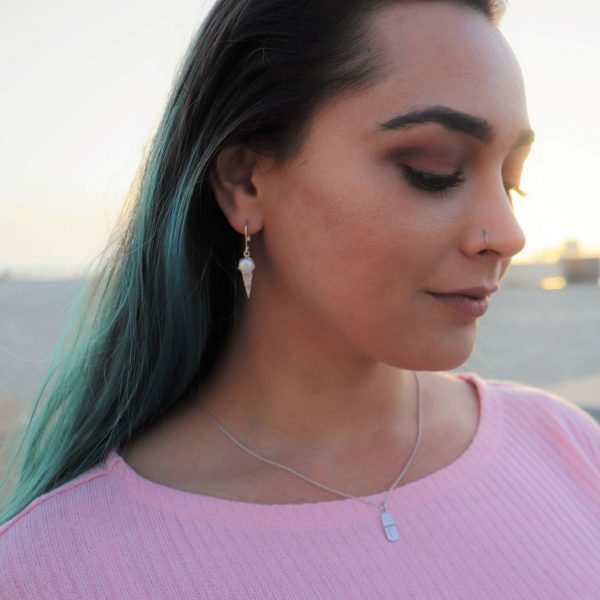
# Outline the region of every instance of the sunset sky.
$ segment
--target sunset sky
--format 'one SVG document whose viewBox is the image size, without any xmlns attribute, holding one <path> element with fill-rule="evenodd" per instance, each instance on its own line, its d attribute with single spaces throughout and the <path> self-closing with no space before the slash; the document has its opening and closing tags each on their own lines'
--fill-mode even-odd
<svg viewBox="0 0 600 600">
<path fill-rule="evenodd" d="M 76 274 L 101 251 L 153 130 L 159 120 L 177 65 L 211 1 L 106 0 L 99 2 L 57 0 L 52 3 L 22 0 L 2 2 L 0 27 L 0 270 Z M 546 249 L 559 248 L 565 238 L 578 238 L 586 251 L 600 251 L 600 196 L 597 185 L 600 168 L 600 121 L 596 116 L 600 105 L 600 3 L 596 0 L 513 0 L 501 28 L 520 60 L 526 80 L 531 124 L 538 134 L 520 186 L 530 194 L 528 199 L 515 199 L 515 208 L 527 237 L 527 246 L 514 262 L 557 256 Z"/>
</svg>

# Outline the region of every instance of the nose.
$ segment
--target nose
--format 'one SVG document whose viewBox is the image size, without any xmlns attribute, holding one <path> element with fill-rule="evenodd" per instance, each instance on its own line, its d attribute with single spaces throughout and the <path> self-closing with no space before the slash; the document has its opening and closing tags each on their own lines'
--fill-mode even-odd
<svg viewBox="0 0 600 600">
<path fill-rule="evenodd" d="M 469 229 L 463 245 L 463 251 L 468 254 L 482 254 L 505 258 L 510 258 L 518 253 L 525 247 L 526 237 L 515 215 L 511 200 L 501 181 L 499 185 L 494 185 L 492 189 L 487 189 L 487 194 L 480 196 L 482 200 L 476 203 L 476 208 L 472 213 L 472 217 L 469 221 Z"/>
</svg>

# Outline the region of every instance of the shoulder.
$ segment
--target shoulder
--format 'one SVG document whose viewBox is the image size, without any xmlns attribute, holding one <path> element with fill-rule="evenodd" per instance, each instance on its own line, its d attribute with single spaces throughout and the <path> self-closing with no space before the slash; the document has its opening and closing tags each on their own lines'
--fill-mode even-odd
<svg viewBox="0 0 600 600">
<path fill-rule="evenodd" d="M 102 463 L 53 490 L 38 497 L 19 513 L 0 527 L 0 598 L 5 598 L 2 594 L 7 586 L 14 586 L 7 589 L 22 590 L 29 589 L 30 582 L 45 580 L 54 573 L 61 575 L 61 563 L 75 556 L 84 538 L 94 535 L 93 529 L 96 522 L 98 507 L 110 505 L 108 495 L 106 465 Z"/>
<path fill-rule="evenodd" d="M 554 393 L 538 387 L 513 380 L 493 379 L 486 379 L 480 378 L 485 388 L 506 406 L 526 413 L 535 412 L 541 417 L 549 417 L 569 425 L 591 427 L 596 433 L 600 432 L 600 424 L 586 411 L 574 403 Z"/>
<path fill-rule="evenodd" d="M 550 439 L 558 448 L 568 446 L 577 450 L 600 472 L 600 424 L 586 411 L 579 406 L 553 393 L 537 387 L 512 380 L 480 379 L 485 390 L 501 405 L 505 422 L 518 423 L 532 435 L 537 433 Z"/>
<path fill-rule="evenodd" d="M 89 502 L 104 484 L 108 470 L 103 462 L 60 486 L 40 496 L 33 501 L 19 513 L 0 526 L 0 540 L 6 540 L 12 536 L 17 535 L 37 525 L 43 526 L 38 532 L 57 522 L 53 518 L 63 519 L 67 516 L 73 516 L 77 510 Z"/>
</svg>

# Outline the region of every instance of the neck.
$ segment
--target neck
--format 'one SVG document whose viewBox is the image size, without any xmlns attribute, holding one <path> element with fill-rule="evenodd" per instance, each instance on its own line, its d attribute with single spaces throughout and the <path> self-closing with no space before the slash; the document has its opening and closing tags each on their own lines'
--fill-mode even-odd
<svg viewBox="0 0 600 600">
<path fill-rule="evenodd" d="M 417 388 L 414 374 L 348 351 L 347 345 L 330 332 L 318 327 L 307 330 L 305 324 L 298 322 L 298 328 L 288 311 L 285 321 L 274 318 L 272 309 L 267 319 L 246 315 L 235 334 L 234 343 L 199 399 L 219 421 L 232 427 L 244 440 L 271 440 L 275 444 L 331 453 L 359 450 L 382 436 L 390 435 L 414 439 L 417 416 Z"/>
</svg>

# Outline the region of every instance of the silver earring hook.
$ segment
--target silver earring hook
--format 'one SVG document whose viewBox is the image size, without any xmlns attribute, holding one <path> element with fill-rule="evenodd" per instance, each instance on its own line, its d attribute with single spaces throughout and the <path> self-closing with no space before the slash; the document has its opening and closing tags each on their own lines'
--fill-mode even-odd
<svg viewBox="0 0 600 600">
<path fill-rule="evenodd" d="M 243 255 L 246 258 L 250 256 L 249 247 L 250 237 L 248 234 L 248 221 L 246 221 L 245 228 L 245 249 Z"/>
<path fill-rule="evenodd" d="M 489 250 L 488 240 L 487 233 L 486 229 L 482 229 L 482 231 L 486 246 L 486 251 Z"/>
</svg>

